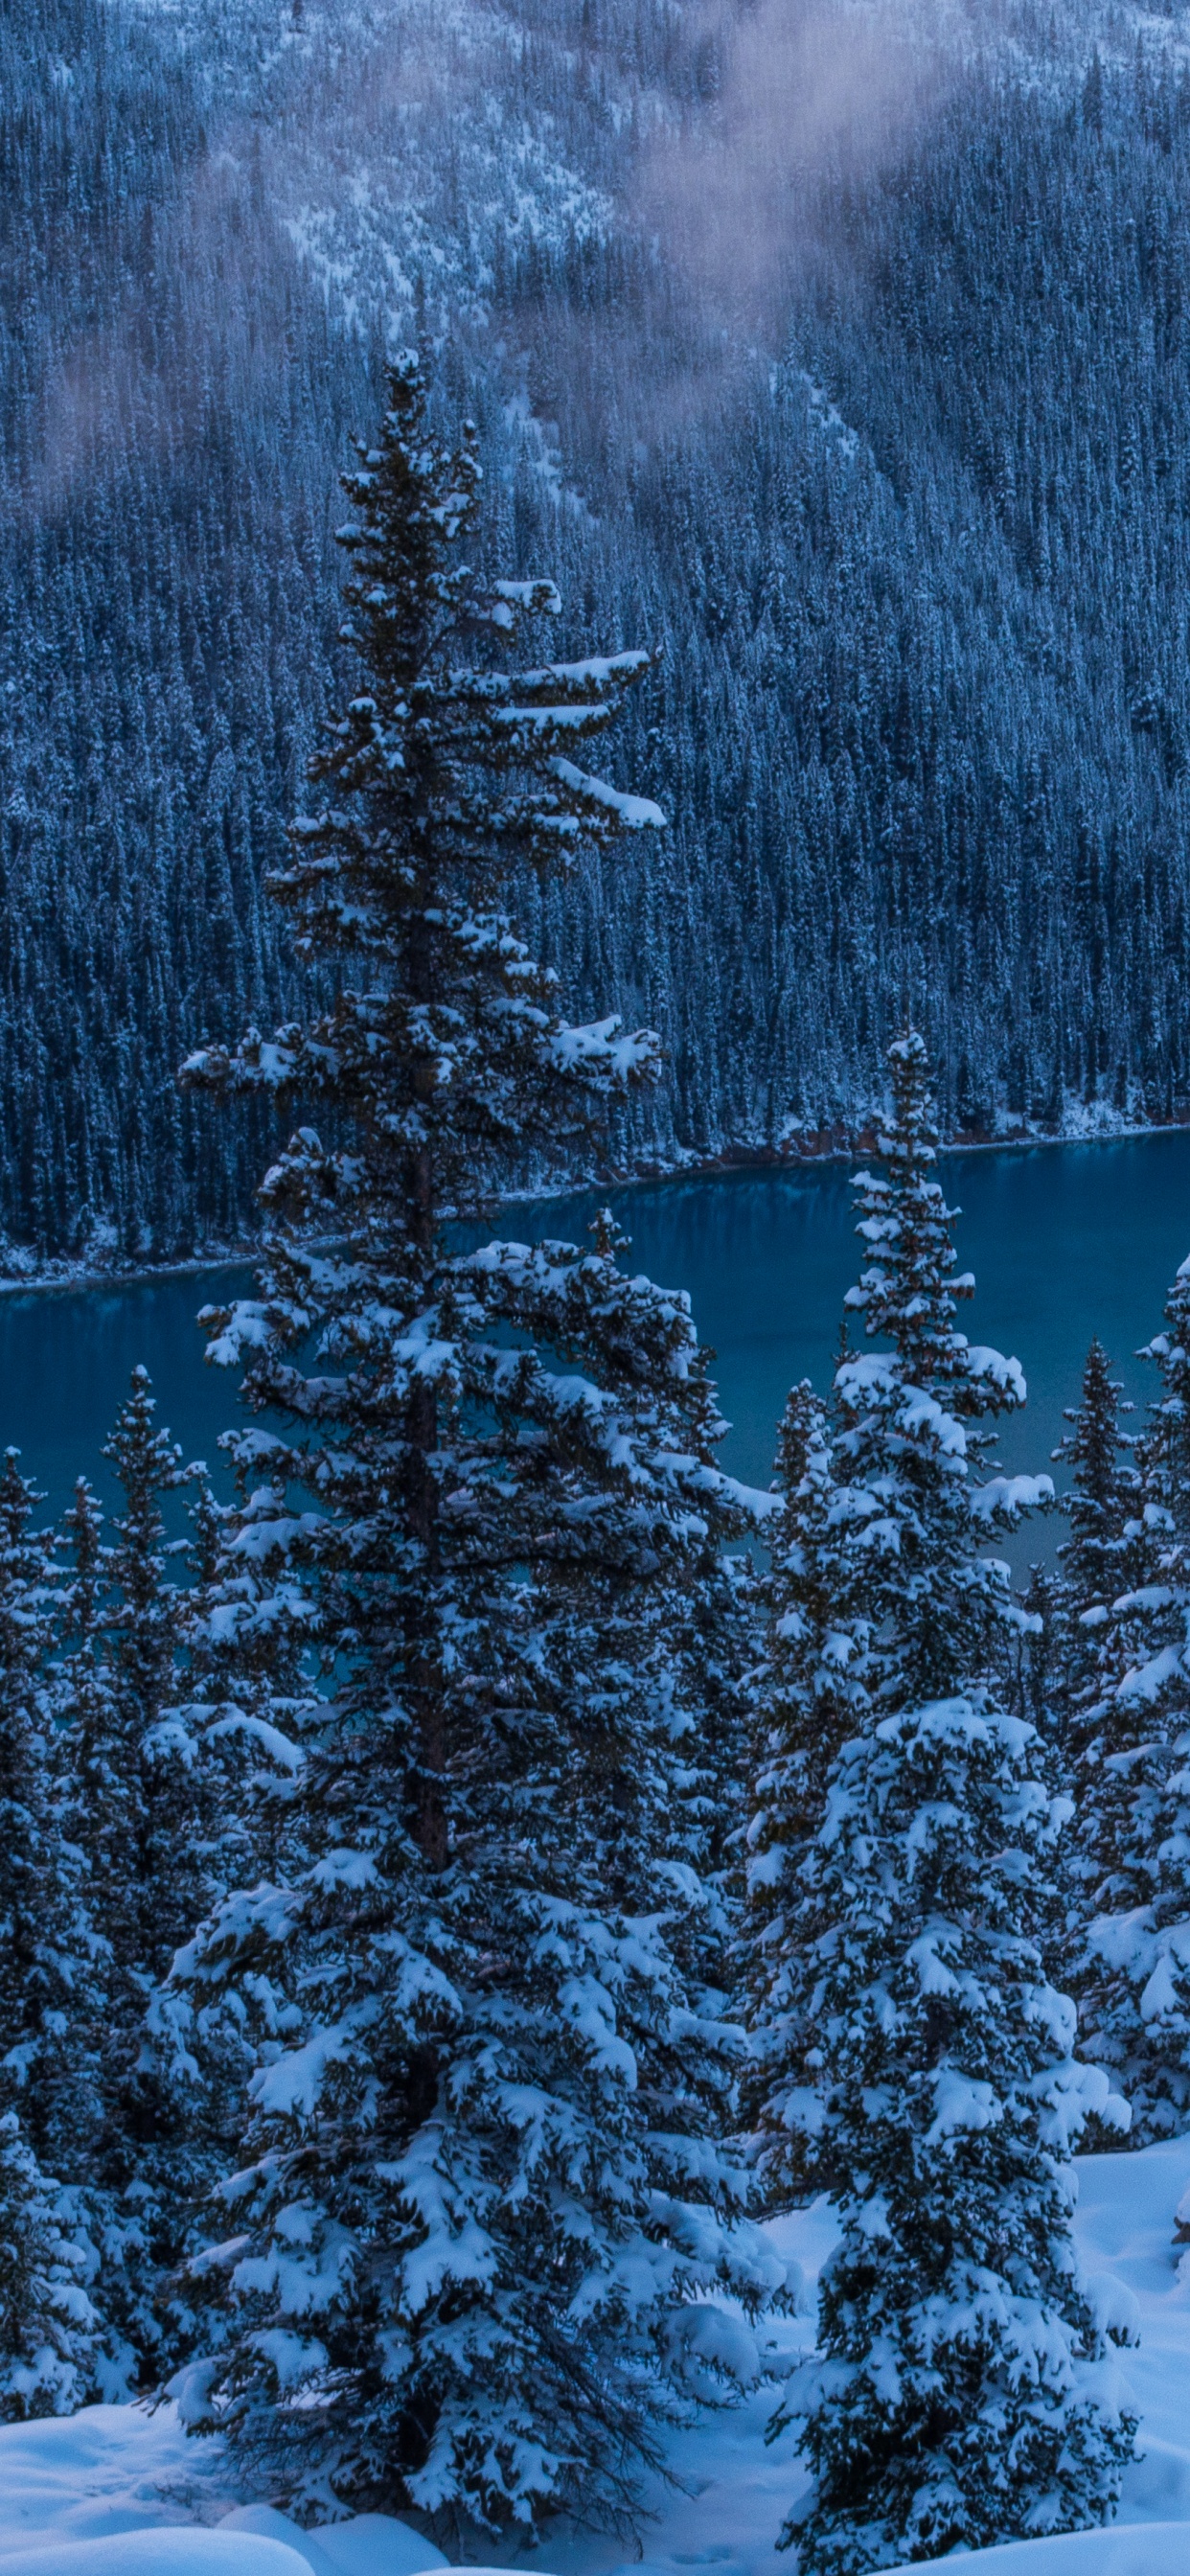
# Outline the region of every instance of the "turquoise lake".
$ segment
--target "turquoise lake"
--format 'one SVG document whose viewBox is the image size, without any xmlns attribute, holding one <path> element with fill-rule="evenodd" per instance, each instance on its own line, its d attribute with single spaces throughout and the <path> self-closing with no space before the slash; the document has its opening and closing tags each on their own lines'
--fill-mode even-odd
<svg viewBox="0 0 1190 2576">
<path fill-rule="evenodd" d="M 1190 1247 L 1190 1131 L 1106 1142 L 946 1156 L 940 1167 L 949 1202 L 963 1210 L 955 1228 L 960 1265 L 976 1274 L 977 1292 L 959 1319 L 971 1336 L 1019 1357 L 1029 1385 L 1028 1409 L 1004 1428 L 999 1452 L 1011 1468 L 1043 1468 L 1062 1430 L 1062 1408 L 1076 1401 L 1086 1344 L 1097 1331 L 1130 1395 L 1144 1405 L 1154 1373 L 1133 1355 L 1159 1328 L 1169 1282 Z M 715 1347 L 723 1410 L 732 1423 L 723 1462 L 749 1481 L 768 1484 L 776 1423 L 790 1382 L 803 1375 L 829 1383 L 844 1293 L 860 1268 L 848 1167 L 819 1165 L 778 1171 L 740 1172 L 611 1192 L 616 1218 L 632 1239 L 629 1265 L 691 1293 L 701 1336 Z M 14 1294 L 0 1299 L 0 1442 L 20 1447 L 23 1464 L 58 1509 L 80 1469 L 104 1486 L 100 1450 L 134 1365 L 143 1361 L 154 1379 L 162 1415 L 189 1457 L 218 1464 L 218 1433 L 236 1418 L 236 1377 L 207 1367 L 194 1315 L 207 1298 L 249 1289 L 248 1273 L 221 1271 L 114 1288 Z M 510 1236 L 581 1235 L 601 1194 L 509 1210 L 500 1231 Z"/>
</svg>

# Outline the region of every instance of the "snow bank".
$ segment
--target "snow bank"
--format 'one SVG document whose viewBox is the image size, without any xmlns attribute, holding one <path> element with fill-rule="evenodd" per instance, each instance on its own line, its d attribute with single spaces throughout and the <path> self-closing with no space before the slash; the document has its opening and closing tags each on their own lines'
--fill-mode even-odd
<svg viewBox="0 0 1190 2576">
<path fill-rule="evenodd" d="M 1137 2527 L 1116 2527 L 1050 2537 L 973 2552 L 954 2552 L 945 2562 L 972 2576 L 1185 2576 L 1190 2552 L 1186 2525 L 1181 2521 Z"/>
<path fill-rule="evenodd" d="M 0 2576 L 222 2576 L 428 2576 L 449 2562 L 409 2525 L 386 2515 L 366 2514 L 308 2533 L 268 2504 L 235 2505 L 222 2443 L 185 2436 L 174 2408 L 96 2406 L 64 2419 L 0 2427 Z"/>
<path fill-rule="evenodd" d="M 240 2505 L 220 2443 L 185 2438 L 173 2409 L 94 2407 L 68 2419 L 0 2429 L 0 2576 L 421 2576 L 448 2563 L 408 2525 L 385 2515 L 366 2515 L 305 2533 L 268 2504 Z M 1105 2530 L 966 2553 L 961 2564 L 979 2576 L 1190 2576 L 1190 2245 L 1175 2241 L 1175 2215 L 1190 2184 L 1190 2137 L 1143 2151 L 1080 2159 L 1076 2235 L 1099 2308 L 1129 2313 L 1140 2332 L 1139 2347 L 1118 2354 L 1121 2374 L 1141 2422 L 1141 2457 L 1127 2473 L 1118 2523 Z M 791 2576 L 790 2561 L 774 2548 L 782 2521 L 807 2484 L 790 2435 L 765 2446 L 772 2390 L 761 2391 L 671 2439 L 668 2464 L 677 2483 L 649 2490 L 641 2560 L 597 2535 L 554 2533 L 532 2563 L 538 2576 Z M 822 2201 L 769 2230 L 783 2261 L 802 2273 L 801 2314 L 783 2322 L 769 2356 L 777 2372 L 812 2342 L 815 2277 L 836 2240 L 832 2214 Z"/>
<path fill-rule="evenodd" d="M 200 2529 L 191 2525 L 130 2533 L 97 2540 L 70 2542 L 53 2540 L 3 2556 L 6 2576 L 306 2576 L 307 2562 L 294 2550 L 268 2537 Z"/>
<path fill-rule="evenodd" d="M 446 2559 L 409 2528 L 384 2515 L 364 2515 L 317 2533 L 303 2531 L 276 2508 L 259 2505 L 231 2510 L 213 2529 L 175 2522 L 88 2539 L 68 2540 L 51 2531 L 43 2531 L 16 2550 L 0 2545 L 0 2564 L 6 2576 L 434 2576 Z"/>
<path fill-rule="evenodd" d="M 223 2457 L 219 2442 L 186 2438 L 172 2407 L 152 2414 L 140 2407 L 91 2406 L 75 2416 L 0 2427 L 0 2561 L 11 2576 L 9 2553 L 40 2546 L 98 2540 L 168 2524 L 214 2523 L 235 2499 L 222 2483 Z M 41 2576 L 48 2576 L 48 2561 L 41 2560 Z"/>
<path fill-rule="evenodd" d="M 410 2526 L 383 2514 L 365 2514 L 312 2531 L 299 2529 L 286 2515 L 267 2505 L 258 2504 L 233 2510 L 219 2523 L 218 2536 L 257 2535 L 285 2545 L 316 2576 L 427 2576 L 450 2562 Z"/>
</svg>

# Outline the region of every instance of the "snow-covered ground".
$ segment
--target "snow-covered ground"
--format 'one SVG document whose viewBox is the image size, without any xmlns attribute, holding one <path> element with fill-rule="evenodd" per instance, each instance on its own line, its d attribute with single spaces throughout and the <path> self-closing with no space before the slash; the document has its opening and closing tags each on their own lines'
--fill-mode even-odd
<svg viewBox="0 0 1190 2576">
<path fill-rule="evenodd" d="M 0 2576 L 312 2576 L 419 2576 L 446 2561 L 409 2527 L 386 2516 L 365 2516 L 306 2534 L 266 2505 L 242 2503 L 218 2442 L 186 2440 L 171 2409 L 96 2407 L 73 2418 L 0 2429 Z M 1121 2369 L 1141 2422 L 1140 2457 L 1127 2476 L 1119 2521 L 1111 2530 L 979 2552 L 969 2563 L 977 2576 L 1190 2576 L 1190 2254 L 1175 2243 L 1175 2211 L 1190 2182 L 1190 2138 L 1143 2152 L 1081 2160 L 1078 2233 L 1084 2268 L 1117 2319 L 1131 2318 L 1140 2344 L 1121 2355 Z M 540 2576 L 673 2576 L 789 2576 L 789 2561 L 776 2553 L 775 2536 L 804 2479 L 789 2436 L 767 2449 L 763 2437 L 772 2391 L 677 2438 L 671 2449 L 676 2486 L 655 2491 L 638 2561 L 618 2542 L 556 2535 L 531 2565 Z M 796 2348 L 812 2338 L 813 2280 L 833 2238 L 829 2214 L 820 2208 L 780 2224 L 781 2253 L 799 2262 L 806 2280 L 805 2314 L 782 2329 L 782 2348 Z"/>
</svg>

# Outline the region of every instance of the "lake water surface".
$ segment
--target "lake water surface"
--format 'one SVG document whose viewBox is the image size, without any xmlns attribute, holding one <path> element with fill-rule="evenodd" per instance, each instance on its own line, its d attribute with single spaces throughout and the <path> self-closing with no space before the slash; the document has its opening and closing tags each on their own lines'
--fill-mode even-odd
<svg viewBox="0 0 1190 2576">
<path fill-rule="evenodd" d="M 1000 1453 L 1013 1468 L 1044 1468 L 1062 1429 L 1062 1408 L 1076 1401 L 1086 1344 L 1097 1331 L 1130 1395 L 1145 1403 L 1154 1375 L 1133 1353 L 1159 1329 L 1168 1283 L 1190 1248 L 1190 1131 L 1098 1143 L 946 1156 L 940 1168 L 950 1202 L 963 1210 L 956 1229 L 960 1266 L 975 1271 L 978 1292 L 959 1318 L 971 1337 L 1019 1356 L 1029 1384 L 1028 1409 L 1004 1429 Z M 629 1265 L 691 1293 L 700 1333 L 715 1348 L 723 1410 L 732 1422 L 723 1462 L 751 1482 L 768 1484 L 776 1424 L 789 1384 L 802 1374 L 828 1385 L 845 1290 L 858 1275 L 859 1254 L 847 1168 L 833 1165 L 719 1175 L 612 1192 L 613 1212 L 632 1240 Z M 248 1289 L 245 1273 L 223 1271 L 109 1289 L 21 1294 L 0 1299 L 0 1443 L 19 1446 L 24 1466 L 60 1508 L 79 1469 L 105 1485 L 99 1452 L 135 1364 L 148 1365 L 165 1419 L 187 1455 L 217 1464 L 217 1436 L 235 1417 L 236 1374 L 205 1367 L 194 1316 L 206 1300 Z M 500 1230 L 508 1236 L 580 1236 L 599 1198 L 589 1193 L 508 1212 Z"/>
</svg>

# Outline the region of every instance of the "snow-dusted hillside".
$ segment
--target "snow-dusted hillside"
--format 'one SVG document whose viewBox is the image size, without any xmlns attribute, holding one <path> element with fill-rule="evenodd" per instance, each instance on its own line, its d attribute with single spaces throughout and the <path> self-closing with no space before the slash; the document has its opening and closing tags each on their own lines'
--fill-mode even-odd
<svg viewBox="0 0 1190 2576">
<path fill-rule="evenodd" d="M 251 166 L 256 199 L 281 225 L 339 325 L 393 342 L 428 327 L 438 341 L 453 327 L 486 322 L 500 263 L 531 245 L 546 257 L 607 234 L 613 218 L 610 201 L 577 164 L 540 85 L 524 80 L 525 34 L 492 0 L 296 0 L 245 0 L 240 8 L 216 12 L 203 0 L 182 0 L 164 19 L 205 96 L 221 151 L 231 165 Z M 161 29 L 157 0 L 139 0 Z"/>
<path fill-rule="evenodd" d="M 445 2562 L 416 2532 L 386 2517 L 371 2515 L 305 2534 L 272 2509 L 237 2499 L 229 2463 L 214 2440 L 186 2441 L 171 2410 L 94 2408 L 74 2418 L 0 2430 L 0 2576 L 303 2576 L 416 2576 Z M 1110 2318 L 1140 2335 L 1118 2365 L 1140 2421 L 1139 2459 L 1127 2474 L 1118 2523 L 1102 2535 L 1045 2539 L 975 2554 L 968 2562 L 982 2576 L 1182 2576 L 1190 2558 L 1190 2257 L 1175 2240 L 1175 2211 L 1190 2182 L 1189 2138 L 1141 2152 L 1079 2160 L 1078 2239 L 1083 2266 Z M 671 2444 L 672 2487 L 654 2490 L 637 2560 L 617 2541 L 553 2533 L 541 2554 L 512 2562 L 557 2576 L 774 2576 L 791 2565 L 773 2546 L 781 2520 L 804 2481 L 788 2437 L 770 2450 L 763 2440 L 771 2389 L 738 2411 L 705 2420 Z M 806 2280 L 806 2315 L 783 2332 L 777 2363 L 812 2340 L 812 2283 L 833 2239 L 829 2213 L 820 2208 L 782 2223 L 775 2232 L 785 2259 L 799 2262 Z"/>
<path fill-rule="evenodd" d="M 270 1149 L 259 1133 L 206 1120 L 171 1087 L 188 1050 L 292 1015 L 293 967 L 260 881 L 277 862 L 329 695 L 337 686 L 339 469 L 379 406 L 384 349 L 413 341 L 432 354 L 440 415 L 478 418 L 490 506 L 483 548 L 503 572 L 556 577 L 570 622 L 560 650 L 656 645 L 662 670 L 626 722 L 619 775 L 665 807 L 673 834 L 638 864 L 588 871 L 527 930 L 563 969 L 580 1015 L 616 1009 L 663 1035 L 665 1079 L 622 1143 L 625 1161 L 673 1163 L 864 1123 L 906 994 L 931 1025 L 945 1124 L 979 1133 L 1164 1119 L 1190 1103 L 1190 680 L 1180 638 L 1190 567 L 1184 424 L 1190 393 L 1190 160 L 1184 0 L 1151 15 L 1098 0 L 944 0 L 675 5 L 675 0 L 11 0 L 0 16 L 0 597 L 0 880 L 7 892 L 0 956 L 0 1247 L 158 1257 L 243 1233 Z"/>
</svg>

